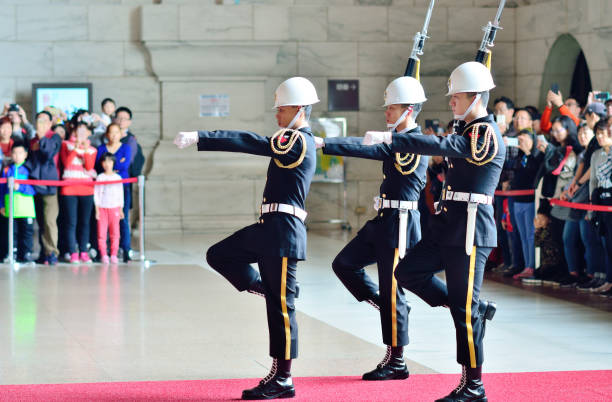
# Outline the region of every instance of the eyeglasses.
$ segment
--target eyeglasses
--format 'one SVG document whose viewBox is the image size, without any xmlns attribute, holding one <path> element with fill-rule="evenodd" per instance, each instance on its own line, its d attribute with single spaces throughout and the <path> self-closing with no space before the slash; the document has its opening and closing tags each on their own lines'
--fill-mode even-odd
<svg viewBox="0 0 612 402">
<path fill-rule="evenodd" d="M 565 132 L 565 130 L 563 129 L 561 130 L 551 130 L 550 133 L 553 134 L 561 134 Z"/>
<path fill-rule="evenodd" d="M 567 102 L 566 101 L 565 106 L 569 107 L 578 106 L 578 104 L 574 102 Z"/>
</svg>

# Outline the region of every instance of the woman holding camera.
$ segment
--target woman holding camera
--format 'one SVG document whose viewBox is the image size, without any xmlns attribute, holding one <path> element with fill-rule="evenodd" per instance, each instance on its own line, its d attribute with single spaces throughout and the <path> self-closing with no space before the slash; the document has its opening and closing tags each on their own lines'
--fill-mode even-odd
<svg viewBox="0 0 612 402">
<path fill-rule="evenodd" d="M 88 243 L 90 231 L 90 222 L 93 205 L 93 196 L 94 190 L 93 185 L 84 183 L 92 182 L 96 175 L 94 168 L 97 151 L 90 143 L 89 138 L 92 132 L 92 127 L 82 121 L 76 124 L 73 134 L 70 139 L 62 143 L 60 156 L 64 170 L 62 179 L 73 181 L 83 181 L 83 185 L 78 184 L 61 187 L 61 192 L 63 205 L 66 215 L 66 231 L 71 263 L 87 263 L 91 262 L 88 252 Z"/>
</svg>

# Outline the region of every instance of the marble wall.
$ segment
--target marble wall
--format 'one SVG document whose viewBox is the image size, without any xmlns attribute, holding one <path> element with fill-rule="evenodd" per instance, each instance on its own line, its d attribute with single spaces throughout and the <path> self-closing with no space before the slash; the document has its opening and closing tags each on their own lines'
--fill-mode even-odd
<svg viewBox="0 0 612 402">
<path fill-rule="evenodd" d="M 403 73 L 416 31 L 420 31 L 428 0 L 17 0 L 0 0 L 0 49 L 7 55 L 19 54 L 0 66 L 0 100 L 15 100 L 29 107 L 31 82 L 90 81 L 94 84 L 95 104 L 108 95 L 134 109 L 134 130 L 149 155 L 149 176 L 145 215 L 149 230 L 231 230 L 256 219 L 267 159 L 226 153 L 197 153 L 194 149 L 179 151 L 170 143 L 178 130 L 227 128 L 246 129 L 269 135 L 276 131 L 271 97 L 276 86 L 289 76 L 300 75 L 310 78 L 317 88 L 322 102 L 314 107 L 313 116 L 347 117 L 349 135 L 362 135 L 365 130 L 383 128 L 382 95 L 388 82 Z M 497 87 L 491 96 L 508 95 L 521 104 L 538 103 L 541 79 L 548 51 L 560 33 L 572 33 L 584 49 L 595 88 L 612 87 L 610 44 L 612 7 L 607 0 L 556 0 L 552 1 L 516 0 L 507 2 L 493 55 L 493 72 Z M 450 117 L 445 94 L 448 75 L 456 65 L 473 58 L 482 36 L 481 26 L 494 16 L 498 0 L 437 0 L 421 65 L 422 81 L 429 99 L 419 119 L 439 118 L 445 123 Z M 348 220 L 356 228 L 372 215 L 371 200 L 377 193 L 381 176 L 379 163 L 352 159 L 347 161 Z M 360 79 L 359 112 L 327 112 L 327 79 Z M 341 216 L 341 186 L 314 183 L 307 205 L 313 221 Z M 226 117 L 199 117 L 199 98 L 203 94 L 227 94 L 230 98 L 230 114 Z"/>
</svg>

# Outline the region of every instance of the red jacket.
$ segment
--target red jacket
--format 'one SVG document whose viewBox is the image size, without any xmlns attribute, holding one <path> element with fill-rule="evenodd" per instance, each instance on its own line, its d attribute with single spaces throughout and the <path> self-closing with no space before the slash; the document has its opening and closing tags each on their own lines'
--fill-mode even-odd
<svg viewBox="0 0 612 402">
<path fill-rule="evenodd" d="M 62 147 L 60 153 L 60 157 L 64 169 L 62 179 L 67 180 L 75 180 L 89 182 L 93 182 L 96 173 L 94 169 L 97 150 L 89 144 L 86 149 L 77 149 L 75 140 L 70 140 L 62 142 Z M 82 196 L 93 195 L 95 189 L 90 185 L 72 185 L 61 187 L 61 195 L 71 195 Z"/>
<path fill-rule="evenodd" d="M 540 127 L 543 132 L 549 133 L 552 127 L 552 124 L 550 119 L 552 111 L 551 107 L 546 106 L 542 114 L 540 122 Z M 580 119 L 573 115 L 565 105 L 559 107 L 559 112 L 563 115 L 570 117 L 574 121 L 577 127 L 580 123 Z"/>
</svg>

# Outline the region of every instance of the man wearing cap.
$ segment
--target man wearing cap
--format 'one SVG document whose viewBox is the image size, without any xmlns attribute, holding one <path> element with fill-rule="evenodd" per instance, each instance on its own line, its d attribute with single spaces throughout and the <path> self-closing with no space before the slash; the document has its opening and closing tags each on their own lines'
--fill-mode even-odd
<svg viewBox="0 0 612 402">
<path fill-rule="evenodd" d="M 251 132 L 218 130 L 214 131 L 180 132 L 174 142 L 180 149 L 197 143 L 199 151 L 218 151 L 241 152 L 272 158 L 268 168 L 259 221 L 242 229 L 208 249 L 207 260 L 210 266 L 222 275 L 238 290 L 265 296 L 270 340 L 269 352 L 273 360 L 272 368 L 269 374 L 254 388 L 243 391 L 242 399 L 269 399 L 293 397 L 295 393 L 290 371 L 292 359 L 296 358 L 298 336 L 294 302 L 296 295 L 296 272 L 297 262 L 306 258 L 305 200 L 316 168 L 316 151 L 312 133 L 308 123 L 312 105 L 319 102 L 315 88 L 310 81 L 301 77 L 293 77 L 280 84 L 275 93 L 276 120 L 280 128 L 272 137 L 263 137 Z M 256 262 L 259 267 L 259 273 L 252 266 Z"/>
<path fill-rule="evenodd" d="M 487 114 L 489 91 L 495 87 L 490 71 L 482 64 L 475 62 L 467 62 L 457 67 L 452 73 L 448 83 L 451 108 L 458 123 L 454 134 L 446 137 L 428 136 L 392 135 L 388 133 L 366 133 L 363 143 L 372 144 L 383 142 L 389 144 L 392 152 L 411 152 L 424 155 L 442 155 L 447 157 L 449 166 L 440 200 L 435 214 L 430 220 L 429 230 L 424 233 L 423 238 L 400 262 L 395 272 L 395 276 L 399 284 L 416 294 L 432 306 L 448 306 L 455 324 L 457 344 L 457 362 L 462 365 L 462 377 L 459 385 L 448 395 L 438 401 L 478 401 L 487 400 L 481 378 L 481 371 L 484 355 L 482 345 L 486 319 L 491 319 L 495 311 L 494 303 L 480 303 L 479 296 L 486 261 L 493 247 L 497 246 L 496 229 L 493 213 L 492 200 L 505 159 L 505 147 L 498 128 L 492 116 Z M 445 270 L 446 284 L 433 274 Z"/>
<path fill-rule="evenodd" d="M 587 105 L 584 110 L 584 118 L 588 127 L 595 132 L 595 125 L 601 120 L 606 119 L 606 108 L 604 104 L 599 102 L 594 102 Z"/>
<path fill-rule="evenodd" d="M 388 348 L 383 361 L 373 370 L 363 375 L 363 380 L 388 380 L 408 378 L 409 372 L 403 358 L 403 346 L 408 344 L 408 316 L 410 308 L 405 299 L 403 290 L 398 286 L 393 274 L 399 260 L 404 256 L 406 249 L 410 248 L 420 240 L 421 232 L 418 201 L 421 190 L 425 187 L 428 158 L 419 155 L 394 153 L 386 143 L 368 147 L 362 144 L 362 137 L 340 137 L 323 139 L 316 137 L 316 141 L 325 154 L 357 157 L 382 161 L 383 182 L 380 187 L 380 196 L 375 198 L 374 208 L 378 211 L 377 216 L 368 222 L 337 256 L 332 265 L 334 272 L 358 301 L 366 301 L 380 311 L 383 341 Z M 415 120 L 427 98 L 419 81 L 412 77 L 405 76 L 396 79 L 389 84 L 384 95 L 385 115 L 388 129 L 395 135 L 423 136 Z M 374 283 L 365 272 L 364 266 L 377 263 L 379 284 Z"/>
</svg>

